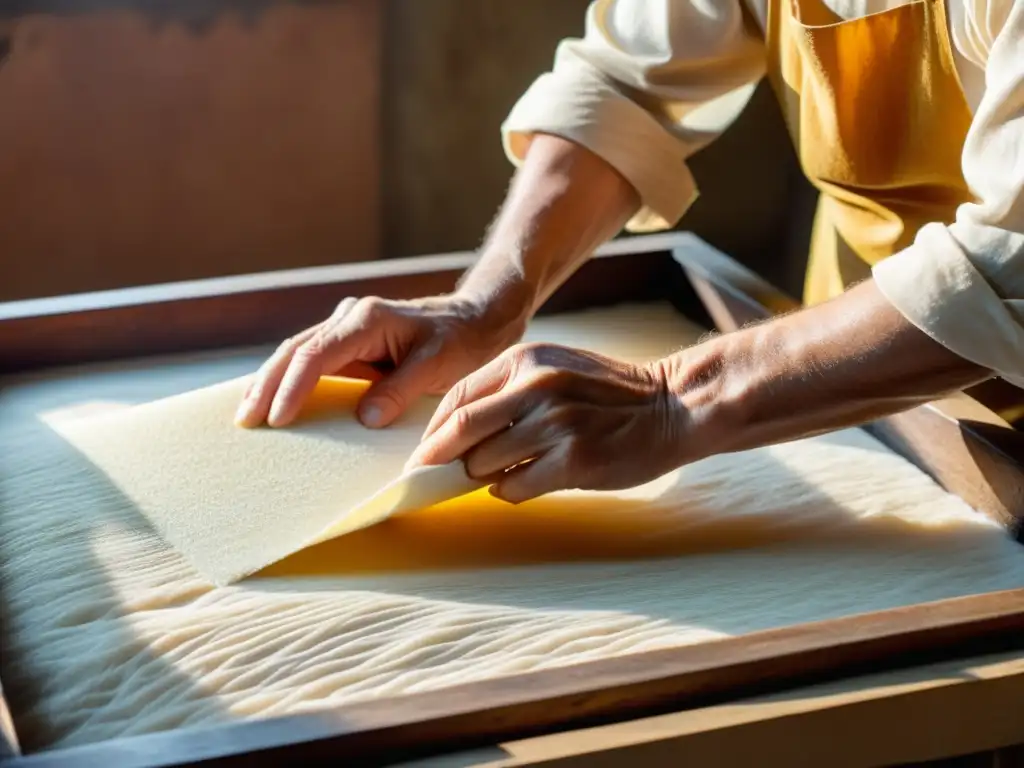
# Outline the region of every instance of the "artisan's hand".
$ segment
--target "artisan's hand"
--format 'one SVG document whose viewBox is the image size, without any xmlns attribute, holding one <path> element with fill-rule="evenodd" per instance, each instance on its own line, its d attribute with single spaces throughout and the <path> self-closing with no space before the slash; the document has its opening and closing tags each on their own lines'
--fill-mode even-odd
<svg viewBox="0 0 1024 768">
<path fill-rule="evenodd" d="M 369 427 L 382 427 L 391 423 L 421 394 L 444 394 L 457 380 L 492 359 L 521 336 L 522 328 L 515 323 L 494 322 L 476 302 L 452 296 L 408 301 L 389 301 L 377 298 L 345 299 L 328 319 L 284 342 L 259 370 L 240 405 L 236 420 L 242 426 L 257 426 L 266 421 L 271 426 L 285 426 L 294 419 L 321 376 L 347 374 L 353 365 L 382 362 L 395 367 L 372 385 L 360 401 L 359 418 Z"/>
<path fill-rule="evenodd" d="M 285 342 L 261 368 L 236 418 L 242 426 L 256 426 L 266 421 L 272 426 L 282 426 L 293 420 L 321 375 L 346 374 L 352 364 L 385 362 L 397 368 L 370 387 L 360 406 L 360 417 L 367 426 L 387 426 L 420 394 L 444 394 L 452 385 L 518 341 L 534 311 L 600 243 L 612 236 L 638 206 L 637 194 L 612 166 L 585 148 L 554 136 L 536 136 L 477 263 L 463 278 L 454 296 L 399 302 L 378 299 L 344 300 L 332 317 Z"/>
<path fill-rule="evenodd" d="M 637 486 L 672 469 L 678 460 L 689 418 L 679 401 L 669 393 L 661 365 L 638 366 L 551 344 L 525 344 L 512 347 L 489 364 L 459 382 L 442 401 L 409 465 L 440 464 L 463 458 L 469 476 L 494 484 L 491 493 L 514 504 L 553 491 L 575 488 L 605 490 Z"/>
<path fill-rule="evenodd" d="M 455 387 L 441 404 L 410 464 L 441 464 L 462 457 L 471 476 L 496 485 L 495 494 L 510 501 L 522 501 L 544 493 L 566 488 L 609 489 L 636 486 L 682 465 L 717 453 L 741 451 L 861 424 L 985 380 L 989 372 L 947 350 L 911 324 L 891 306 L 871 280 L 831 301 L 705 342 L 644 367 L 633 366 L 552 345 L 515 346 Z"/>
</svg>

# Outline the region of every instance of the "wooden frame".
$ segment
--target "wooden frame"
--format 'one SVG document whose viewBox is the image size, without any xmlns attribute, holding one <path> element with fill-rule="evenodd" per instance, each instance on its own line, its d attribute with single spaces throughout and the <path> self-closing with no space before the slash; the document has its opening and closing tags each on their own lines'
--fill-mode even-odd
<svg viewBox="0 0 1024 768">
<path fill-rule="evenodd" d="M 664 768 L 695 765 L 728 768 L 815 766 L 910 766 L 934 768 L 1024 768 L 1024 724 L 1020 717 L 1020 703 L 1024 695 L 1024 656 L 1020 652 L 979 658 L 956 659 L 860 676 L 714 705 L 530 738 L 517 739 L 404 765 L 408 768 L 502 768 L 533 766 L 548 768 L 591 768 L 595 765 Z"/>
<path fill-rule="evenodd" d="M 631 717 L 637 717 L 876 670 L 950 657 L 1024 647 L 1024 588 L 755 633 L 683 648 L 646 653 L 459 686 L 425 695 L 410 695 L 332 709 L 312 715 L 115 740 L 86 747 L 11 759 L 10 767 L 67 765 L 121 768 L 136 766 L 277 764 L 282 761 L 345 757 L 346 764 L 369 764 Z M 254 275 L 0 305 L 0 370 L 11 375 L 64 365 L 276 341 L 324 317 L 342 296 L 376 294 L 399 298 L 448 291 L 473 256 L 453 255 Z M 557 311 L 625 301 L 668 299 L 693 315 L 706 311 L 720 330 L 793 308 L 795 303 L 746 270 L 688 234 L 671 234 L 611 242 L 552 298 L 544 311 Z M 1024 451 L 1017 432 L 968 397 L 918 409 L 870 427 L 882 440 L 935 476 L 946 487 L 1016 532 L 1023 517 Z M 0 757 L 17 752 L 16 734 L 0 717 Z"/>
</svg>

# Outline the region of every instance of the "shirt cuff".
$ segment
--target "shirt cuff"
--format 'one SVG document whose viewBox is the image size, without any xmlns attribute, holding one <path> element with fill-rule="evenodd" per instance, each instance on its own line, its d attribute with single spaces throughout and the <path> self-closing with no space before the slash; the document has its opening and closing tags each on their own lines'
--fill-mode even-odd
<svg viewBox="0 0 1024 768">
<path fill-rule="evenodd" d="M 532 137 L 536 133 L 554 134 L 585 147 L 613 166 L 636 190 L 641 200 L 641 208 L 625 226 L 631 232 L 654 231 L 673 227 L 697 198 L 697 185 L 685 164 L 682 146 L 651 114 L 597 75 L 579 67 L 541 76 L 516 103 L 502 126 L 503 147 L 510 161 L 517 166 L 522 163 Z"/>
<path fill-rule="evenodd" d="M 885 297 L 908 321 L 959 356 L 992 371 L 1017 386 L 1024 387 L 1024 327 L 1011 302 L 1004 301 L 967 257 L 947 228 L 940 224 L 930 224 L 920 230 L 914 243 L 903 251 L 876 264 L 872 271 L 875 282 Z"/>
</svg>

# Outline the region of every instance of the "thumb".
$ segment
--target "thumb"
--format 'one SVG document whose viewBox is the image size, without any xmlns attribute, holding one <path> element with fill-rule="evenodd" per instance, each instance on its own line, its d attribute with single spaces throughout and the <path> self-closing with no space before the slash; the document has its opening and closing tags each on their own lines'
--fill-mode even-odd
<svg viewBox="0 0 1024 768">
<path fill-rule="evenodd" d="M 374 382 L 361 399 L 358 411 L 359 420 L 366 426 L 372 428 L 380 428 L 388 426 L 401 416 L 416 399 L 427 393 L 432 383 L 438 379 L 437 372 L 438 362 L 433 355 L 425 355 L 421 349 L 412 353 L 392 372 Z"/>
</svg>

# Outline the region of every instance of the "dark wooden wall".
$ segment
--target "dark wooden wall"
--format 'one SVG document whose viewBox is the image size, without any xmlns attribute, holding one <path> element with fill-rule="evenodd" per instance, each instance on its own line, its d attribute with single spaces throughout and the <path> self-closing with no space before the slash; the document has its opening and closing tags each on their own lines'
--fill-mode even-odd
<svg viewBox="0 0 1024 768">
<path fill-rule="evenodd" d="M 281 268 L 469 249 L 477 246 L 507 187 L 510 171 L 499 142 L 499 124 L 522 90 L 550 64 L 559 39 L 581 33 L 587 0 L 171 0 L 9 0 L 0 7 L 0 300 Z M 786 286 L 798 286 L 805 224 L 795 213 L 802 185 L 771 94 L 762 87 L 736 125 L 692 163 L 703 194 L 682 224 Z"/>
<path fill-rule="evenodd" d="M 0 10 L 0 36 L 6 51 L 0 78 L 0 299 L 98 289 L 337 261 L 339 254 L 372 256 L 379 251 L 379 5 L 378 0 L 342 0 L 318 3 L 232 2 L 50 2 L 28 0 Z"/>
<path fill-rule="evenodd" d="M 500 126 L 511 106 L 535 77 L 550 67 L 556 45 L 565 36 L 581 34 L 588 0 L 523 0 L 511 3 L 488 0 L 390 0 L 386 25 L 384 122 L 385 128 L 384 241 L 387 255 L 453 251 L 477 246 L 507 187 L 511 171 L 500 144 Z"/>
<path fill-rule="evenodd" d="M 476 246 L 508 187 L 510 168 L 499 143 L 499 126 L 514 102 L 536 76 L 550 67 L 558 40 L 582 34 L 588 0 L 519 0 L 513 4 L 499 0 L 390 0 L 386 20 L 384 114 L 385 139 L 384 232 L 385 255 L 399 255 L 467 249 Z M 703 193 L 680 226 L 694 231 L 786 287 L 799 290 L 805 248 L 809 191 L 801 176 L 771 91 L 762 85 L 737 123 L 691 163 Z"/>
</svg>

